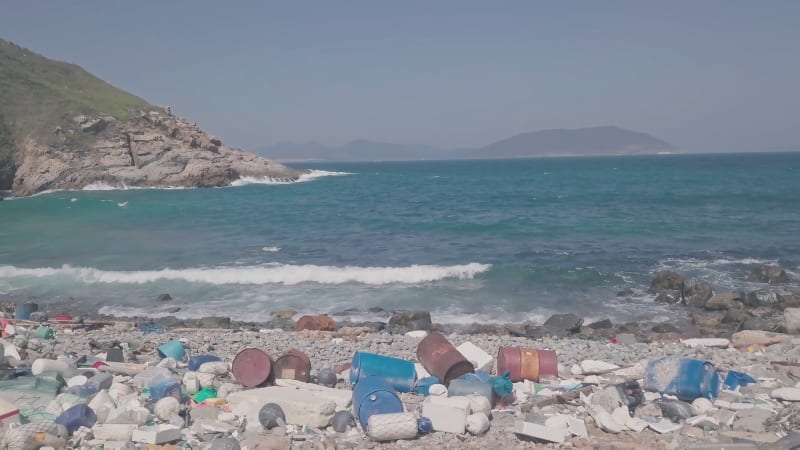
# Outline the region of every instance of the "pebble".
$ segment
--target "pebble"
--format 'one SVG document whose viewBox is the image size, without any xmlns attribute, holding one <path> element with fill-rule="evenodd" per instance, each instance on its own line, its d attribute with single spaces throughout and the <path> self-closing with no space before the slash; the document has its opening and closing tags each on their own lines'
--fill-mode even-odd
<svg viewBox="0 0 800 450">
<path fill-rule="evenodd" d="M 800 401 L 800 388 L 779 388 L 774 390 L 770 394 L 772 398 L 787 401 L 795 402 Z"/>
</svg>

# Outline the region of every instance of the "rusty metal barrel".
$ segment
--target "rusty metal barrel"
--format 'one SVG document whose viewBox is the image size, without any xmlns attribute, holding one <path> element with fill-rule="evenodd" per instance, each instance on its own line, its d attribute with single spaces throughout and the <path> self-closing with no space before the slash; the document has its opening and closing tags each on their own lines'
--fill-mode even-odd
<svg viewBox="0 0 800 450">
<path fill-rule="evenodd" d="M 273 361 L 268 353 L 256 348 L 246 348 L 237 354 L 232 363 L 231 371 L 236 381 L 246 387 L 254 387 L 263 385 L 274 378 L 272 372 Z"/>
<path fill-rule="evenodd" d="M 540 381 L 541 378 L 548 377 L 555 377 L 558 375 L 557 360 L 557 355 L 554 351 L 512 347 L 500 347 L 497 358 L 497 373 L 502 374 L 508 371 L 513 382 L 517 382 L 525 380 Z"/>
<path fill-rule="evenodd" d="M 298 321 L 296 327 L 296 331 L 310 330 L 329 331 L 335 331 L 335 322 L 333 318 L 327 315 L 307 315 L 301 317 Z"/>
<path fill-rule="evenodd" d="M 448 385 L 450 381 L 462 375 L 469 373 L 474 373 L 474 367 L 441 333 L 431 333 L 420 341 L 417 348 L 417 358 L 425 368 L 432 375 L 438 377 L 444 385 Z"/>
<path fill-rule="evenodd" d="M 286 379 L 292 379 L 308 383 L 311 369 L 311 363 L 309 357 L 300 350 L 293 349 L 286 352 L 274 361 L 273 368 L 275 378 Z"/>
</svg>

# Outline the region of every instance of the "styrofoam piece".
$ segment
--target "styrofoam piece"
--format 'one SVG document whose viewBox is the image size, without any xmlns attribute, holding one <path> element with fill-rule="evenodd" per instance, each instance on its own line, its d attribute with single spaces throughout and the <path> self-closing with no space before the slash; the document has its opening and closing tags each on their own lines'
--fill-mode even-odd
<svg viewBox="0 0 800 450">
<path fill-rule="evenodd" d="M 582 374 L 586 375 L 606 373 L 620 368 L 618 365 L 598 360 L 584 360 L 580 362 L 580 367 Z"/>
<path fill-rule="evenodd" d="M 588 432 L 584 421 L 580 419 L 571 416 L 567 416 L 567 429 L 572 435 L 584 438 L 588 438 Z"/>
<path fill-rule="evenodd" d="M 649 426 L 649 423 L 639 418 L 635 417 L 630 417 L 624 422 L 625 426 L 633 431 L 637 432 L 641 432 Z"/>
<path fill-rule="evenodd" d="M 422 416 L 430 419 L 434 430 L 460 434 L 465 433 L 466 423 L 466 419 L 470 412 L 470 400 L 466 397 L 445 397 L 429 396 L 423 401 L 422 410 Z"/>
<path fill-rule="evenodd" d="M 211 361 L 203 364 L 199 367 L 197 371 L 201 373 L 208 373 L 212 374 L 216 376 L 224 376 L 228 374 L 230 370 L 229 364 L 223 361 Z"/>
<path fill-rule="evenodd" d="M 785 387 L 773 390 L 770 394 L 772 398 L 787 401 L 795 402 L 800 401 L 800 389 L 798 388 Z"/>
<path fill-rule="evenodd" d="M 649 427 L 660 434 L 664 434 L 676 431 L 682 428 L 682 425 L 674 423 L 667 419 L 661 419 L 659 422 L 649 423 Z"/>
<path fill-rule="evenodd" d="M 321 397 L 335 402 L 338 410 L 345 409 L 349 409 L 352 404 L 352 391 L 337 389 L 291 379 L 275 379 L 275 385 L 288 388 L 312 392 L 314 392 Z"/>
<path fill-rule="evenodd" d="M 134 442 L 149 444 L 162 444 L 178 440 L 181 438 L 181 429 L 172 425 L 160 424 L 162 425 L 156 425 L 136 428 L 133 432 L 131 439 Z"/>
<path fill-rule="evenodd" d="M 617 422 L 608 411 L 601 407 L 593 405 L 589 401 L 584 401 L 585 408 L 589 414 L 595 421 L 599 427 L 605 431 L 613 433 L 619 433 L 628 428 L 622 423 Z"/>
<path fill-rule="evenodd" d="M 421 338 L 419 339 L 426 337 L 428 334 L 428 332 L 424 330 L 413 330 L 415 331 L 410 331 L 404 334 L 407 336 L 415 338 Z"/>
<path fill-rule="evenodd" d="M 489 430 L 490 422 L 488 416 L 482 412 L 471 414 L 466 418 L 466 430 L 470 433 L 474 435 L 480 435 L 484 433 Z"/>
<path fill-rule="evenodd" d="M 472 414 L 481 413 L 485 414 L 488 418 L 491 416 L 491 404 L 489 400 L 485 396 L 479 395 L 470 395 L 466 397 L 470 399 L 470 409 Z"/>
<path fill-rule="evenodd" d="M 278 386 L 261 388 L 231 393 L 226 398 L 233 413 L 247 418 L 249 428 L 261 428 L 258 418 L 259 411 L 265 403 L 277 403 L 284 412 L 287 424 L 306 425 L 318 428 L 323 428 L 328 426 L 336 409 L 336 402 L 320 395 L 318 391 L 310 391 Z"/>
<path fill-rule="evenodd" d="M 493 361 L 493 357 L 482 349 L 470 342 L 464 342 L 456 348 L 464 357 L 474 365 L 476 369 L 481 369 L 485 367 Z"/>
<path fill-rule="evenodd" d="M 713 430 L 719 429 L 719 421 L 714 417 L 709 416 L 705 415 L 699 415 L 686 419 L 686 424 L 694 426 L 700 428 L 707 428 Z"/>
<path fill-rule="evenodd" d="M 417 375 L 417 379 L 420 380 L 424 378 L 430 377 L 431 375 L 424 367 L 422 364 L 418 363 L 414 363 Z"/>
<path fill-rule="evenodd" d="M 139 426 L 135 424 L 97 424 L 91 428 L 95 439 L 107 441 L 130 441 L 132 438 L 133 431 Z"/>
<path fill-rule="evenodd" d="M 519 421 L 515 422 L 514 433 L 545 441 L 560 444 L 564 443 L 566 436 L 563 429 L 550 428 L 546 426 L 529 422 Z"/>
<path fill-rule="evenodd" d="M 170 396 L 159 399 L 154 406 L 154 412 L 157 417 L 163 421 L 169 421 L 173 416 L 177 415 L 180 409 L 180 402 L 175 398 Z"/>
<path fill-rule="evenodd" d="M 684 344 L 691 347 L 712 347 L 727 348 L 730 344 L 730 340 L 722 338 L 692 338 L 680 341 Z"/>
</svg>

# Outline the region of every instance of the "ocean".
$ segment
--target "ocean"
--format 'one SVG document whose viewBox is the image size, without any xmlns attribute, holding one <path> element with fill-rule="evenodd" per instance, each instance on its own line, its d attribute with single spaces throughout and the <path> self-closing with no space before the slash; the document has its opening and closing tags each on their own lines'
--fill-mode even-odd
<svg viewBox="0 0 800 450">
<path fill-rule="evenodd" d="M 615 321 L 670 316 L 670 308 L 656 304 L 646 288 L 655 273 L 667 269 L 710 282 L 719 289 L 756 289 L 764 286 L 746 281 L 746 274 L 758 264 L 777 263 L 785 268 L 795 286 L 800 278 L 800 153 L 764 153 L 522 159 L 512 160 L 295 164 L 314 171 L 301 182 L 287 184 L 262 180 L 243 180 L 234 187 L 211 189 L 116 189 L 98 184 L 80 192 L 56 192 L 0 202 L 0 300 L 31 298 L 60 312 L 163 316 L 167 307 L 181 306 L 178 317 L 221 315 L 248 321 L 269 320 L 271 311 L 286 309 L 312 313 L 342 313 L 356 320 L 386 317 L 369 309 L 430 309 L 435 322 L 504 322 L 541 321 L 553 313 L 573 312 L 589 319 L 608 317 Z M 160 304 L 155 298 L 168 292 L 174 300 Z"/>
</svg>

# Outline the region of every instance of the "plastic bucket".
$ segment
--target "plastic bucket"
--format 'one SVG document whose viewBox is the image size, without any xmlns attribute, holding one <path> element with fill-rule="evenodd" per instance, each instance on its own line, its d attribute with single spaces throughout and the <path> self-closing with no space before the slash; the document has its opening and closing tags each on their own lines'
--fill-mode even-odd
<svg viewBox="0 0 800 450">
<path fill-rule="evenodd" d="M 275 378 L 286 379 L 292 379 L 308 383 L 311 369 L 311 363 L 309 357 L 301 351 L 293 349 L 288 351 L 274 361 L 273 368 Z"/>
<path fill-rule="evenodd" d="M 167 358 L 167 357 L 175 359 L 177 361 L 182 361 L 185 356 L 185 350 L 182 343 L 177 340 L 172 340 L 158 347 L 157 351 L 159 356 L 162 358 Z"/>
<path fill-rule="evenodd" d="M 412 362 L 396 358 L 364 352 L 356 352 L 353 357 L 350 373 L 350 382 L 354 385 L 365 377 L 378 377 L 382 379 L 390 386 L 399 392 L 411 392 L 414 388 L 416 380 L 416 369 Z"/>
<path fill-rule="evenodd" d="M 29 320 L 31 312 L 38 312 L 38 304 L 29 302 L 16 302 L 16 311 L 15 318 L 19 320 Z"/>
<path fill-rule="evenodd" d="M 687 358 L 673 357 L 665 357 L 649 362 L 645 372 L 644 386 L 646 390 L 660 393 L 673 395 L 684 401 L 692 401 L 701 397 L 714 400 L 719 393 L 720 383 L 720 376 L 711 362 Z"/>
<path fill-rule="evenodd" d="M 95 412 L 88 406 L 84 404 L 77 404 L 64 411 L 55 421 L 58 424 L 65 426 L 70 434 L 74 433 L 79 428 L 83 426 L 84 427 L 90 428 L 94 426 L 97 420 Z"/>
<path fill-rule="evenodd" d="M 253 348 L 247 348 L 237 354 L 232 363 L 231 371 L 235 379 L 241 384 L 246 387 L 254 387 L 264 384 L 272 379 L 272 367 L 273 363 L 269 355 L 265 352 L 259 349 Z"/>
<path fill-rule="evenodd" d="M 467 373 L 474 373 L 474 367 L 444 336 L 439 333 L 431 333 L 420 341 L 418 345 L 416 354 L 418 359 L 430 374 L 439 378 L 443 384 L 448 385 L 450 381 Z"/>
<path fill-rule="evenodd" d="M 221 360 L 218 356 L 213 355 L 204 354 L 206 355 L 197 355 L 190 358 L 187 365 L 189 371 L 197 371 L 202 364 L 209 362 L 216 362 Z"/>
<path fill-rule="evenodd" d="M 512 347 L 500 347 L 497 358 L 497 374 L 501 375 L 506 372 L 510 372 L 510 377 L 513 382 L 519 382 L 525 380 L 539 381 L 543 378 L 550 377 L 557 377 L 558 371 L 557 355 L 554 351 Z"/>
<path fill-rule="evenodd" d="M 368 423 L 370 417 L 377 414 L 399 413 L 403 411 L 403 405 L 396 391 L 379 377 L 364 377 L 354 387 L 352 400 L 355 416 L 366 432 Z"/>
<path fill-rule="evenodd" d="M 307 315 L 301 317 L 296 324 L 296 331 L 310 330 L 327 331 L 335 331 L 335 322 L 332 317 L 325 315 L 314 315 L 316 316 Z"/>
</svg>

